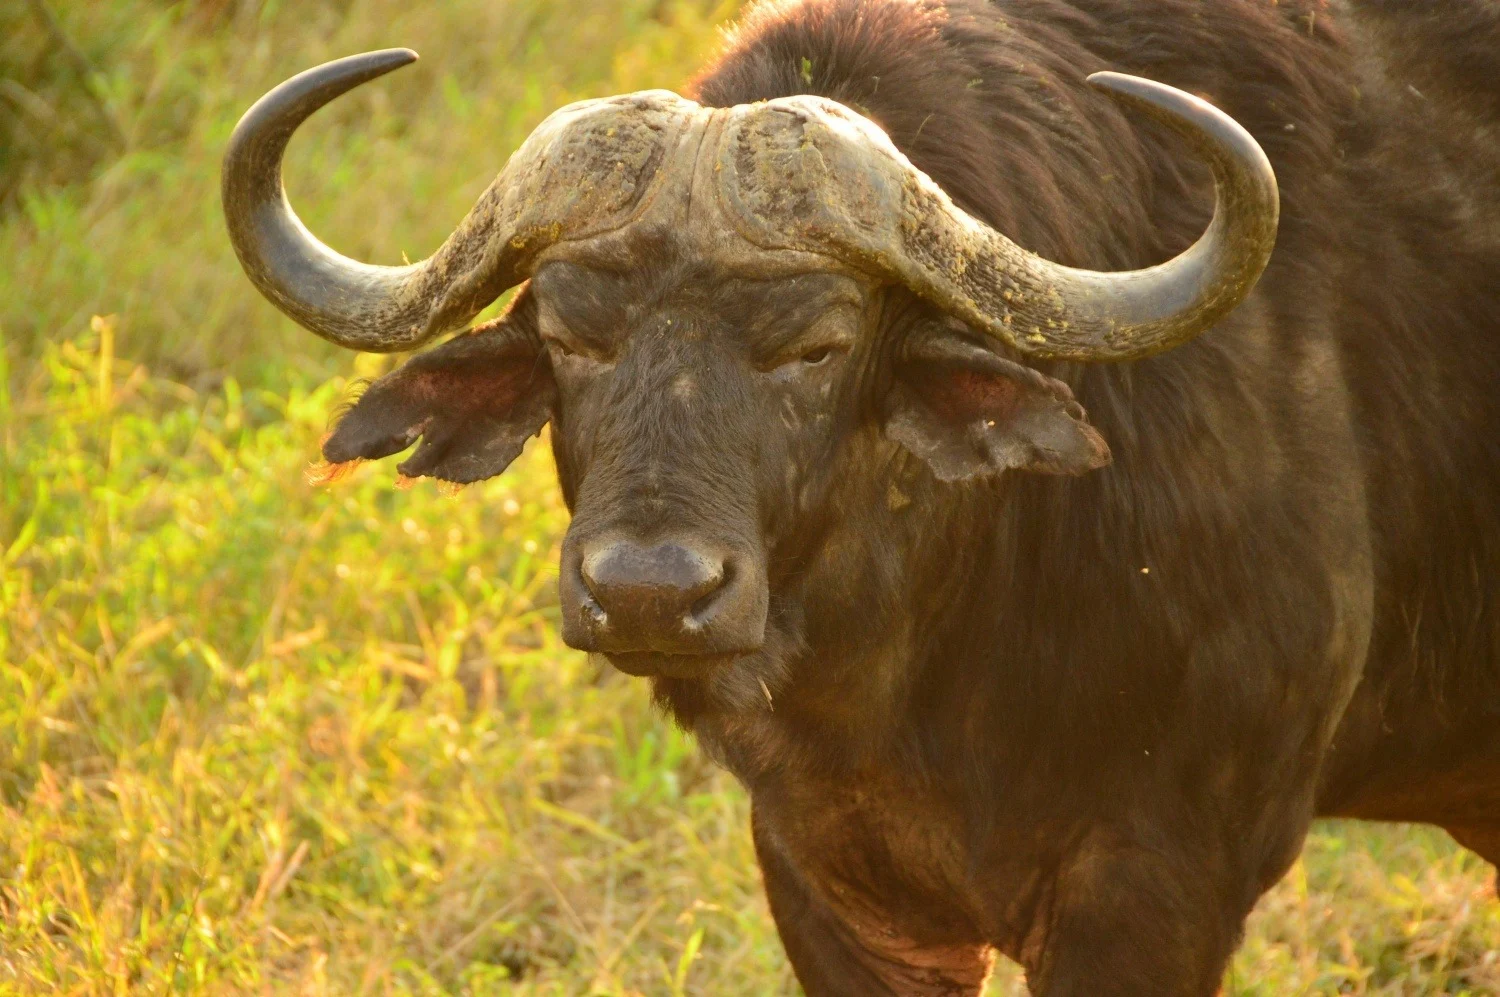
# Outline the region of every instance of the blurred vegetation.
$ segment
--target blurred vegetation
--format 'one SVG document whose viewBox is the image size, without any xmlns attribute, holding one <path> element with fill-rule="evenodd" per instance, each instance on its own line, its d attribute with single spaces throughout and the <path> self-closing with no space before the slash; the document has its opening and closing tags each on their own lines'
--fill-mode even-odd
<svg viewBox="0 0 1500 997">
<path fill-rule="evenodd" d="M 425 484 L 399 492 L 390 467 L 368 465 L 331 490 L 311 490 L 301 476 L 351 376 L 378 374 L 388 360 L 339 354 L 284 321 L 249 288 L 224 241 L 217 205 L 217 156 L 239 112 L 279 79 L 332 56 L 403 43 L 428 60 L 360 91 L 315 119 L 291 150 L 292 198 L 314 229 L 346 253 L 389 263 L 433 249 L 536 121 L 568 99 L 681 82 L 711 47 L 730 6 L 711 2 L 463 0 L 421 6 L 393 0 L 14 1 L 0 9 L 0 403 L 0 993 L 793 994 L 795 989 L 760 893 L 742 791 L 650 708 L 645 688 L 564 648 L 555 633 L 555 562 L 565 519 L 544 443 L 535 444 L 507 475 L 451 496 Z M 1225 990 L 1229 994 L 1500 994 L 1500 908 L 1488 894 L 1489 869 L 1435 830 L 1321 824 L 1293 873 L 1262 902 Z M 1005 969 L 991 992 L 1023 993 L 1017 973 Z"/>
<path fill-rule="evenodd" d="M 723 0 L 612 0 L 453 0 L 436 5 L 401 0 L 109 0 L 12 0 L 0 14 L 0 276 L 0 321 L 13 367 L 65 330 L 81 328 L 93 314 L 119 314 L 120 352 L 188 380 L 233 368 L 244 378 L 280 377 L 288 364 L 308 376 L 327 376 L 344 361 L 249 294 L 222 232 L 218 190 L 219 158 L 232 127 L 254 98 L 290 75 L 332 57 L 400 44 L 426 54 L 427 60 L 350 95 L 319 115 L 291 147 L 287 169 L 289 192 L 309 226 L 342 252 L 380 264 L 420 258 L 438 247 L 530 129 L 567 100 L 654 85 L 678 85 L 716 41 L 716 25 L 733 12 Z"/>
</svg>

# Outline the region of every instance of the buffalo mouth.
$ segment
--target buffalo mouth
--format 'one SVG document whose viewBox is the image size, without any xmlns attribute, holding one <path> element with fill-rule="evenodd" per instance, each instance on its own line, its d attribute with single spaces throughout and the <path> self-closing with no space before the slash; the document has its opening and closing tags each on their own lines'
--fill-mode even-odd
<svg viewBox="0 0 1500 997">
<path fill-rule="evenodd" d="M 685 654 L 650 651 L 632 651 L 628 652 L 604 652 L 603 656 L 618 670 L 633 677 L 656 678 L 703 679 L 755 652 L 720 654 Z"/>
</svg>

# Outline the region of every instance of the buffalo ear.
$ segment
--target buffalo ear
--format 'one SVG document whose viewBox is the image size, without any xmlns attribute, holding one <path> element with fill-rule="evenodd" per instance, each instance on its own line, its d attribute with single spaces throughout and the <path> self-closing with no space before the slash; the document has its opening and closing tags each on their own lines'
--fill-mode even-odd
<svg viewBox="0 0 1500 997">
<path fill-rule="evenodd" d="M 511 310 L 497 321 L 474 329 L 414 358 L 399 369 L 375 381 L 337 425 L 323 446 L 323 458 L 334 466 L 361 459 L 377 459 L 405 450 L 420 438 L 420 446 L 397 469 L 408 477 L 428 476 L 462 485 L 500 474 L 520 454 L 527 439 L 538 433 L 551 417 L 556 395 L 550 364 L 538 338 L 530 296 L 523 290 Z"/>
<path fill-rule="evenodd" d="M 1107 443 L 1087 421 L 1087 416 L 1066 385 L 1030 368 L 1016 364 L 944 329 L 934 335 L 914 336 L 898 366 L 886 420 L 887 435 L 927 463 L 939 479 L 950 482 L 992 476 L 1011 469 L 1053 474 L 1079 474 L 1107 465 L 1111 459 Z"/>
</svg>

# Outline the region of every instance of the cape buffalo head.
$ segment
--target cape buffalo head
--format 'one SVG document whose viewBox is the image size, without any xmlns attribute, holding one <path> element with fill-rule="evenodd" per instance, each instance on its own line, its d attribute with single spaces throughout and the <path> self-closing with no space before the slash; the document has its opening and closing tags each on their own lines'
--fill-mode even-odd
<svg viewBox="0 0 1500 997">
<path fill-rule="evenodd" d="M 866 542 L 838 529 L 868 507 L 896 510 L 908 499 L 890 469 L 898 462 L 923 466 L 932 487 L 1016 470 L 1078 474 L 1108 462 L 1108 450 L 1064 385 L 1019 362 L 1024 358 L 1113 361 L 1142 357 L 1187 341 L 1242 301 L 1264 268 L 1274 242 L 1278 205 L 1274 176 L 1259 146 L 1229 118 L 1195 97 L 1139 78 L 1097 73 L 1092 84 L 1182 133 L 1214 172 L 1218 200 L 1212 224 L 1194 247 L 1160 267 L 1125 273 L 1084 272 L 1037 258 L 965 212 L 900 153 L 876 124 L 837 102 L 808 95 L 713 109 L 661 90 L 581 102 L 558 111 L 538 127 L 446 243 L 427 261 L 396 268 L 366 266 L 333 253 L 304 228 L 284 199 L 280 159 L 295 127 L 337 95 L 416 58 L 396 49 L 343 59 L 301 74 L 267 94 L 239 123 L 225 160 L 223 194 L 231 239 L 250 278 L 273 303 L 313 332 L 343 346 L 370 351 L 406 350 L 465 324 L 506 289 L 525 283 L 506 315 L 429 351 L 372 385 L 324 445 L 329 462 L 382 457 L 421 443 L 400 470 L 461 483 L 498 475 L 549 420 L 564 496 L 574 514 L 561 564 L 563 635 L 572 646 L 603 653 L 628 673 L 708 680 L 727 697 L 758 696 L 804 636 L 807 601 L 837 597 L 807 588 L 812 567 L 833 548 Z"/>
</svg>

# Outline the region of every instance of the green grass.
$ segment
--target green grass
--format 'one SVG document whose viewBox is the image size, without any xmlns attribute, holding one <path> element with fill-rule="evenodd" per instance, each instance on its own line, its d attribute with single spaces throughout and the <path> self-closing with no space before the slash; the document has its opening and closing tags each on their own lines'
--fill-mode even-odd
<svg viewBox="0 0 1500 997">
<path fill-rule="evenodd" d="M 424 483 L 400 492 L 389 466 L 367 466 L 331 489 L 308 488 L 302 474 L 351 376 L 379 373 L 383 360 L 335 354 L 291 327 L 253 294 L 224 246 L 214 187 L 218 151 L 237 113 L 269 83 L 331 54 L 409 43 L 429 57 L 310 127 L 288 167 L 297 202 L 315 228 L 345 250 L 383 261 L 432 249 L 529 128 L 553 106 L 576 96 L 679 82 L 713 42 L 713 5 L 458 0 L 442 7 L 358 0 L 337 4 L 60 2 L 59 17 L 95 61 L 131 146 L 62 184 L 38 164 L 0 227 L 0 507 L 0 993 L 795 994 L 759 889 L 742 791 L 650 708 L 644 685 L 596 666 L 559 643 L 553 595 L 557 546 L 566 523 L 545 445 L 536 443 L 506 476 L 449 496 Z M 1500 994 L 1500 918 L 1487 867 L 1435 830 L 1320 824 L 1295 870 L 1259 906 L 1226 992 L 1244 994 Z M 1018 976 L 1004 971 L 992 992 L 1022 993 Z"/>
</svg>

